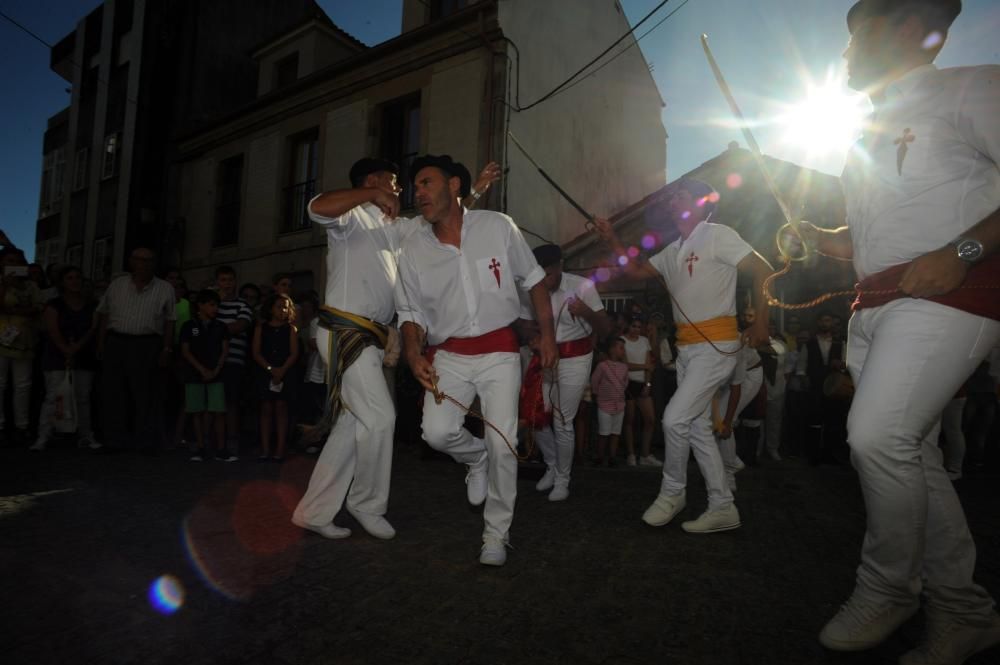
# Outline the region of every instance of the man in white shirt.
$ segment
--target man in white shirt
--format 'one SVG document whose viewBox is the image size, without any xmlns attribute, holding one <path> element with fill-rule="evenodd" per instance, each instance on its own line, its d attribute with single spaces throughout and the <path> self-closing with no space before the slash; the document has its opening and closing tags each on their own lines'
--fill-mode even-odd
<svg viewBox="0 0 1000 665">
<path fill-rule="evenodd" d="M 332 521 L 346 500 L 347 510 L 370 535 L 390 540 L 396 533 L 384 516 L 388 505 L 395 410 L 382 369 L 390 323 L 395 314 L 394 290 L 397 279 L 397 262 L 401 236 L 416 229 L 420 220 L 398 219 L 399 203 L 398 167 L 388 160 L 365 158 L 353 164 L 349 176 L 353 188 L 324 193 L 309 202 L 310 219 L 326 228 L 328 245 L 325 305 L 318 314 L 316 344 L 326 369 L 331 400 L 318 431 L 331 429 L 304 495 L 293 514 L 292 523 L 332 539 L 348 537 L 351 530 L 334 525 Z M 480 194 L 500 175 L 497 164 L 488 164 L 476 184 Z"/>
<path fill-rule="evenodd" d="M 424 400 L 423 437 L 431 447 L 449 453 L 456 461 L 468 465 L 467 496 L 474 506 L 485 502 L 483 543 L 479 561 L 486 565 L 504 565 L 516 494 L 517 461 L 515 455 L 518 393 L 520 385 L 520 361 L 517 338 L 510 326 L 521 312 L 518 290 L 528 290 L 540 328 L 540 357 L 544 368 L 554 367 L 558 361 L 549 295 L 542 282 L 544 274 L 511 218 L 491 211 L 465 211 L 459 202 L 460 180 L 458 166 L 449 156 L 423 156 L 413 163 L 416 203 L 426 223 L 404 240 L 400 260 L 400 276 L 396 290 L 396 302 L 404 345 L 404 354 L 416 379 L 429 393 Z M 478 393 L 484 417 L 500 431 L 485 427 L 485 440 L 473 437 L 462 425 L 466 413 L 449 401 L 435 402 L 439 390 L 467 406 Z M 431 360 L 423 355 L 424 337 L 434 353 Z"/>
<path fill-rule="evenodd" d="M 541 389 L 544 410 L 551 413 L 551 427 L 535 430 L 534 436 L 548 469 L 536 485 L 537 491 L 549 491 L 548 499 L 553 502 L 567 500 L 575 446 L 574 420 L 585 388 L 589 381 L 593 354 L 593 335 L 601 339 L 608 335 L 611 327 L 594 284 L 591 280 L 563 272 L 562 253 L 558 245 L 546 244 L 533 249 L 534 256 L 545 272 L 543 283 L 550 296 L 551 307 L 555 321 L 555 337 L 559 354 L 558 368 L 544 372 Z M 522 319 L 532 319 L 530 304 L 522 291 Z M 534 371 L 530 363 L 528 371 Z"/>
<path fill-rule="evenodd" d="M 901 658 L 902 665 L 963 662 L 970 656 L 1000 642 L 1000 621 L 989 593 L 973 581 L 975 547 L 959 501 L 945 471 L 937 441 L 940 413 L 1000 337 L 996 295 L 969 287 L 1000 282 L 997 252 L 1000 242 L 1000 66 L 936 69 L 932 63 L 962 5 L 958 0 L 860 0 L 847 14 L 851 40 L 846 53 L 851 88 L 868 93 L 875 107 L 872 123 L 850 154 L 843 175 L 847 207 L 846 226 L 830 231 L 804 224 L 802 238 L 824 254 L 852 259 L 861 282 L 849 333 L 847 363 L 857 389 L 847 425 L 852 462 L 859 475 L 867 509 L 867 529 L 853 594 L 820 633 L 820 641 L 831 650 L 862 650 L 879 644 L 919 609 L 922 595 L 926 611 L 927 641 Z"/>
<path fill-rule="evenodd" d="M 598 232 L 619 257 L 624 257 L 625 274 L 633 279 L 663 279 L 673 299 L 673 318 L 678 328 L 677 388 L 662 418 L 666 448 L 660 494 L 642 517 L 646 523 L 657 527 L 669 523 L 686 505 L 686 473 L 689 453 L 693 452 L 708 489 L 708 508 L 698 519 L 681 524 L 685 532 L 710 533 L 739 528 L 741 521 L 726 481 L 720 450 L 711 430 L 710 408 L 712 398 L 731 376 L 741 353 L 741 337 L 737 328 L 735 288 L 739 272 L 752 277 L 756 322 L 741 336 L 754 348 L 767 340 L 768 307 L 761 294 L 763 282 L 770 273 L 770 266 L 732 228 L 709 222 L 719 196 L 708 184 L 694 180 L 681 180 L 668 206 L 680 237 L 647 262 L 629 260 L 627 251 L 617 239 L 607 219 L 595 219 Z"/>
</svg>

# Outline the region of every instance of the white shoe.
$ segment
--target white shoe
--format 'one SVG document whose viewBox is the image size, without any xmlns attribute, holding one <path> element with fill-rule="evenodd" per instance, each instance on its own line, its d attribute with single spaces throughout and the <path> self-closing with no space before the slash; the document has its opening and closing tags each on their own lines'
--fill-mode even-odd
<svg viewBox="0 0 1000 665">
<path fill-rule="evenodd" d="M 735 504 L 730 504 L 725 508 L 713 511 L 707 510 L 695 520 L 682 523 L 682 529 L 689 533 L 711 533 L 732 530 L 741 526 L 740 516 Z"/>
<path fill-rule="evenodd" d="M 570 493 L 568 488 L 568 484 L 556 484 L 548 495 L 548 501 L 553 502 L 564 501 L 569 497 Z"/>
<path fill-rule="evenodd" d="M 488 462 L 487 454 L 484 452 L 481 461 L 475 464 L 471 464 L 467 465 L 468 472 L 465 481 L 467 485 L 467 497 L 470 504 L 477 506 L 484 503 L 487 495 L 488 485 L 488 478 L 487 474 Z"/>
<path fill-rule="evenodd" d="M 782 458 L 778 451 L 772 450 L 768 450 L 767 453 L 771 460 L 776 461 L 782 461 Z"/>
<path fill-rule="evenodd" d="M 651 526 L 663 526 L 670 522 L 686 505 L 686 494 L 683 492 L 677 495 L 668 495 L 660 493 L 649 508 L 645 512 L 642 517 L 643 522 Z"/>
<path fill-rule="evenodd" d="M 652 454 L 639 458 L 638 462 L 640 466 L 662 466 L 663 462 L 657 458 Z"/>
<path fill-rule="evenodd" d="M 77 444 L 80 449 L 85 447 L 91 450 L 98 450 L 102 448 L 102 444 L 98 442 L 91 436 L 86 436 L 79 439 Z"/>
<path fill-rule="evenodd" d="M 375 537 L 384 540 L 392 539 L 396 533 L 394 529 L 383 516 L 364 513 L 360 512 L 348 507 L 347 511 L 363 528 L 366 532 Z"/>
<path fill-rule="evenodd" d="M 632 467 L 636 466 L 636 456 L 634 455 L 628 455 L 626 459 L 626 465 Z"/>
<path fill-rule="evenodd" d="M 548 466 L 544 474 L 535 486 L 536 490 L 542 492 L 552 489 L 554 485 L 555 477 L 555 472 L 553 466 Z"/>
<path fill-rule="evenodd" d="M 949 479 L 953 482 L 957 481 L 962 479 L 962 471 L 947 471 L 947 475 Z"/>
<path fill-rule="evenodd" d="M 29 448 L 30 451 L 43 451 L 46 449 L 47 445 L 46 441 L 42 440 L 38 440 L 31 446 Z"/>
<path fill-rule="evenodd" d="M 983 625 L 972 625 L 929 615 L 927 622 L 927 634 L 924 642 L 917 648 L 903 655 L 899 661 L 900 665 L 948 665 L 962 663 L 972 656 L 1000 643 L 1000 616 L 993 612 L 988 622 Z"/>
<path fill-rule="evenodd" d="M 735 472 L 737 473 L 745 469 L 746 467 L 745 463 L 737 456 L 735 462 L 733 466 Z"/>
<path fill-rule="evenodd" d="M 843 604 L 838 612 L 824 627 L 819 635 L 819 641 L 826 648 L 837 651 L 859 651 L 873 648 L 882 642 L 918 611 L 919 603 L 915 600 L 910 604 L 903 605 L 887 601 L 873 602 L 861 598 L 855 593 Z"/>
<path fill-rule="evenodd" d="M 312 531 L 328 539 L 342 539 L 351 536 L 351 529 L 335 526 L 332 522 L 327 524 L 318 526 L 308 524 L 293 516 L 291 520 L 294 525 L 304 529 Z"/>
<path fill-rule="evenodd" d="M 485 536 L 479 560 L 481 564 L 492 566 L 503 566 L 506 561 L 506 543 L 501 539 L 495 536 Z"/>
</svg>

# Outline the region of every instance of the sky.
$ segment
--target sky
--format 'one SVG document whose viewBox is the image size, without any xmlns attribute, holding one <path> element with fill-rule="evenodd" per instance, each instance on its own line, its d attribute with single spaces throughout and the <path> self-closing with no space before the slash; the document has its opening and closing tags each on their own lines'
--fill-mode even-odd
<svg viewBox="0 0 1000 665">
<path fill-rule="evenodd" d="M 668 179 L 672 180 L 722 152 L 732 139 L 746 146 L 711 75 L 700 46 L 699 35 L 706 33 L 715 56 L 764 153 L 837 175 L 856 132 L 846 120 L 868 111 L 866 99 L 850 96 L 838 77 L 843 75 L 842 53 L 848 38 L 844 17 L 853 0 L 692 0 L 671 0 L 635 32 L 641 37 L 672 10 L 677 12 L 639 42 L 666 105 L 662 115 L 670 138 L 666 147 Z M 68 83 L 49 70 L 49 49 L 0 16 L 0 124 L 4 146 L 0 155 L 0 227 L 32 257 L 41 173 L 42 139 L 48 118 L 69 105 Z M 1000 64 L 1000 3 L 996 0 L 967 0 L 936 63 L 940 66 Z M 400 34 L 402 0 L 322 0 L 318 2 L 337 25 L 372 46 Z M 98 4 L 98 0 L 0 0 L 0 10 L 50 44 L 56 43 Z M 636 24 L 662 0 L 620 0 L 631 23 Z M 614 68 L 606 68 L 579 85 L 595 85 Z M 546 0 L 502 0 L 506 2 L 533 2 Z M 595 56 L 606 45 L 594 45 Z"/>
</svg>

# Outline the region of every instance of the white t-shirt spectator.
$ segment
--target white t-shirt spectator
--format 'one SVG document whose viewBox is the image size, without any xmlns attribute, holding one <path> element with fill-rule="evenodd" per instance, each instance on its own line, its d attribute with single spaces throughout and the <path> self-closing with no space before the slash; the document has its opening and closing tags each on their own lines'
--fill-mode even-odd
<svg viewBox="0 0 1000 665">
<path fill-rule="evenodd" d="M 647 354 L 651 351 L 651 347 L 648 338 L 640 335 L 635 341 L 631 340 L 624 336 L 625 344 L 626 359 L 629 364 L 645 364 L 648 359 Z M 631 370 L 629 373 L 629 381 L 644 382 L 646 381 L 644 370 Z"/>
</svg>

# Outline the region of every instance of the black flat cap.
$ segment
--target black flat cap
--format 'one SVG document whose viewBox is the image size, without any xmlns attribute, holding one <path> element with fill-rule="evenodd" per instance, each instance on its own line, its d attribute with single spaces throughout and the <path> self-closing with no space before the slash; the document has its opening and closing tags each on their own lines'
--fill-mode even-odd
<svg viewBox="0 0 1000 665">
<path fill-rule="evenodd" d="M 416 176 L 420 170 L 429 167 L 436 167 L 450 177 L 458 177 L 460 181 L 460 197 L 464 198 L 469 195 L 471 187 L 471 175 L 467 168 L 459 162 L 454 161 L 450 155 L 424 155 L 415 159 L 410 168 L 411 179 L 415 181 Z"/>
<path fill-rule="evenodd" d="M 919 10 L 930 13 L 934 18 L 933 24 L 927 27 L 946 30 L 960 13 L 962 9 L 961 0 L 860 0 L 852 6 L 847 15 L 848 28 L 852 35 L 858 25 L 866 19 L 877 16 L 884 16 L 900 10 Z"/>
<path fill-rule="evenodd" d="M 399 168 L 397 164 L 386 159 L 365 157 L 354 163 L 349 172 L 349 178 L 353 187 L 360 187 L 366 177 L 371 174 L 384 171 L 399 175 Z"/>
</svg>

